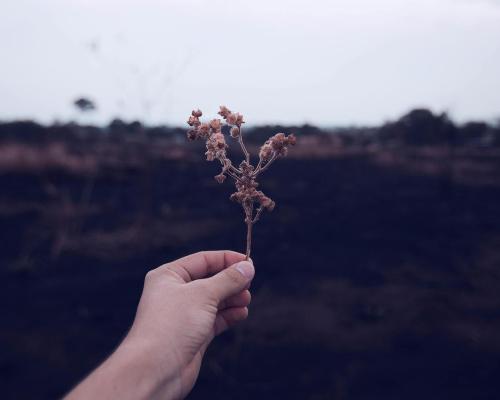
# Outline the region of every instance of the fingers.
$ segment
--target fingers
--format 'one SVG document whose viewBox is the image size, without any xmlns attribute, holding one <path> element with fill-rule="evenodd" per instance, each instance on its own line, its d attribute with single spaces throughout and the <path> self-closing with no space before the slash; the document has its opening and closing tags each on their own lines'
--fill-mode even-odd
<svg viewBox="0 0 500 400">
<path fill-rule="evenodd" d="M 186 283 L 197 279 L 201 279 L 214 274 L 236 263 L 245 259 L 245 255 L 237 252 L 226 250 L 219 251 L 205 251 L 192 254 L 161 266 L 159 269 L 165 269 L 173 271 L 182 278 Z"/>
<path fill-rule="evenodd" d="M 202 345 L 200 349 L 200 353 L 202 357 L 213 338 L 215 336 L 221 333 L 231 327 L 238 322 L 244 320 L 248 315 L 248 306 L 251 301 L 251 295 L 248 290 L 244 290 L 236 295 L 229 297 L 219 305 L 219 307 L 214 324 L 214 329 L 213 336 L 211 335 Z M 237 309 L 247 309 L 245 310 L 239 310 Z"/>
<path fill-rule="evenodd" d="M 223 270 L 211 277 L 203 280 L 203 286 L 208 289 L 211 295 L 213 295 L 218 304 L 232 296 L 234 296 L 246 289 L 246 288 L 253 278 L 255 273 L 254 267 L 252 263 L 247 261 L 242 261 Z"/>
<path fill-rule="evenodd" d="M 234 325 L 239 322 L 247 318 L 248 314 L 248 307 L 232 307 L 221 311 L 218 313 L 215 321 L 214 328 L 215 335 L 218 335 Z"/>
<path fill-rule="evenodd" d="M 251 301 L 251 295 L 250 291 L 246 290 L 242 290 L 244 291 L 238 293 L 238 294 L 231 296 L 224 300 L 219 304 L 219 310 L 222 310 L 227 308 L 236 307 L 245 307 L 249 305 Z"/>
</svg>

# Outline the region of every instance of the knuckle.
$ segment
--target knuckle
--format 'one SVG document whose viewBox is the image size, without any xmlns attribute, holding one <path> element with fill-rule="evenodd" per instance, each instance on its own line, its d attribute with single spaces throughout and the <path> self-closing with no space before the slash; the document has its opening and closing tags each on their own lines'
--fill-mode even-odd
<svg viewBox="0 0 500 400">
<path fill-rule="evenodd" d="M 145 276 L 145 282 L 150 282 L 155 280 L 156 278 L 157 273 L 155 269 L 148 271 Z"/>
</svg>

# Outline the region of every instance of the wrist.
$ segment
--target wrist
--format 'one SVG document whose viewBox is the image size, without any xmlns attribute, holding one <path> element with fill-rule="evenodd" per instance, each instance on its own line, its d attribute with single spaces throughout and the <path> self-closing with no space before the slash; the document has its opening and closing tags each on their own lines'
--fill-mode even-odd
<svg viewBox="0 0 500 400">
<path fill-rule="evenodd" d="M 130 393 L 135 393 L 129 398 L 149 399 L 153 398 L 172 399 L 180 399 L 181 387 L 180 373 L 172 352 L 171 356 L 166 349 L 160 349 L 148 340 L 137 336 L 132 336 L 129 334 L 120 345 L 110 359 L 113 364 L 112 370 L 121 371 L 120 381 L 128 382 L 132 389 Z"/>
</svg>

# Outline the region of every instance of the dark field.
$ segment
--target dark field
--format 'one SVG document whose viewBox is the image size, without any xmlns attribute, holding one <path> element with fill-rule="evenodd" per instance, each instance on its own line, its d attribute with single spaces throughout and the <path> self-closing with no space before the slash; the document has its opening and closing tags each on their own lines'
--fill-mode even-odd
<svg viewBox="0 0 500 400">
<path fill-rule="evenodd" d="M 257 271 L 249 320 L 217 339 L 210 348 L 190 399 L 497 399 L 500 388 L 500 154 L 490 149 L 408 148 L 365 148 L 313 151 L 314 143 L 300 148 L 300 141 L 294 157 L 276 163 L 262 178 L 262 189 L 278 203 L 274 212 L 264 215 L 255 228 L 253 256 Z M 112 351 L 131 324 L 147 270 L 186 254 L 205 249 L 230 249 L 243 251 L 245 228 L 240 207 L 228 200 L 232 184 L 218 185 L 213 179 L 218 166 L 203 161 L 203 150 L 157 142 L 136 144 L 96 144 L 70 149 L 49 143 L 39 146 L 0 145 L 0 301 L 0 376 L 2 399 L 51 399 L 62 395 Z"/>
</svg>

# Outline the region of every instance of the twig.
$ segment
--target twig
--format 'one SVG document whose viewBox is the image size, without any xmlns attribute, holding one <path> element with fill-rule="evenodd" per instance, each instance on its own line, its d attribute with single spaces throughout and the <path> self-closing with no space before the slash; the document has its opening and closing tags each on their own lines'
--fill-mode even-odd
<svg viewBox="0 0 500 400">
<path fill-rule="evenodd" d="M 238 126 L 240 133 L 239 131 L 238 141 L 244 153 L 247 164 L 250 164 L 250 155 L 243 141 L 242 135 L 241 132 L 241 126 Z"/>
<path fill-rule="evenodd" d="M 254 177 L 256 177 L 263 172 L 268 169 L 271 164 L 276 160 L 277 157 L 274 153 L 273 156 L 271 158 L 263 167 L 256 169 L 254 173 L 253 174 Z"/>
<path fill-rule="evenodd" d="M 226 140 L 222 132 L 222 124 L 220 119 L 214 119 L 207 123 L 201 123 L 199 119 L 202 115 L 201 110 L 194 110 L 189 118 L 188 123 L 191 127 L 188 133 L 188 140 L 202 139 L 206 141 L 206 151 L 207 160 L 212 161 L 217 158 L 222 164 L 222 172 L 214 178 L 220 183 L 226 179 L 226 175 L 234 179 L 237 191 L 231 195 L 231 199 L 241 204 L 245 214 L 245 222 L 247 226 L 246 245 L 246 259 L 249 259 L 251 251 L 253 225 L 258 221 L 264 209 L 271 211 L 276 207 L 274 201 L 257 189 L 256 177 L 263 172 L 278 158 L 286 155 L 288 146 L 295 144 L 296 140 L 293 134 L 287 136 L 283 133 L 278 133 L 265 142 L 259 153 L 259 161 L 255 169 L 250 163 L 250 155 L 244 143 L 241 132 L 241 127 L 244 122 L 241 114 L 232 112 L 222 105 L 219 112 L 227 125 L 231 126 L 230 133 L 233 138 L 237 138 L 245 157 L 245 161 L 236 168 L 229 159 L 226 152 L 227 148 Z M 254 217 L 254 202 L 259 204 Z"/>
<path fill-rule="evenodd" d="M 252 221 L 253 225 L 254 224 L 259 220 L 260 216 L 264 209 L 261 205 L 257 210 L 256 214 L 253 220 Z"/>
</svg>

